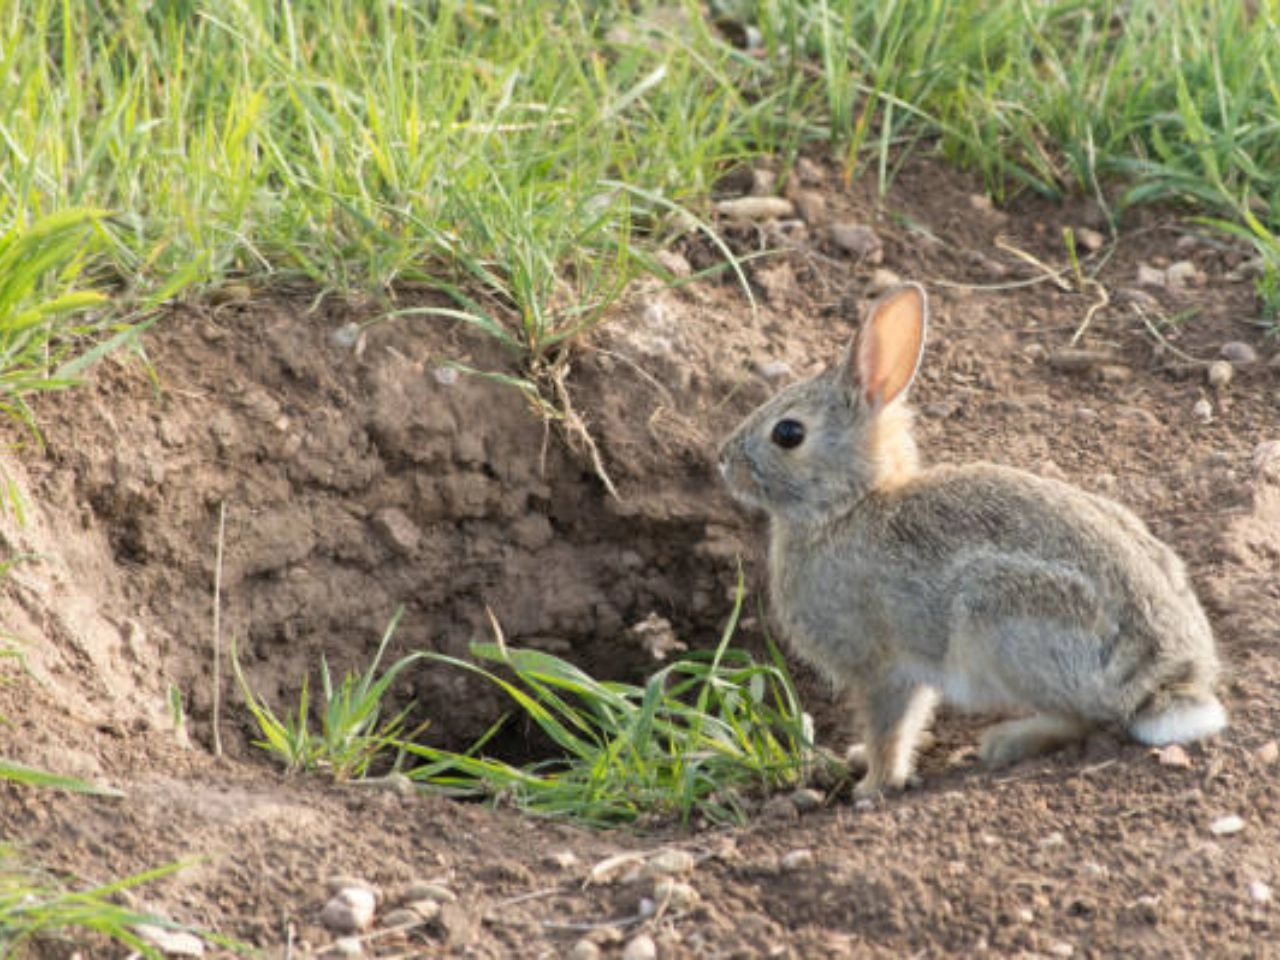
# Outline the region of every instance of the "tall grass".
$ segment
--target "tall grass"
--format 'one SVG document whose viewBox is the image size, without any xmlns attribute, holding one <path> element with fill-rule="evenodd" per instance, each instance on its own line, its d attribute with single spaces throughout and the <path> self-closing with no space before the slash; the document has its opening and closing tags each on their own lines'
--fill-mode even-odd
<svg viewBox="0 0 1280 960">
<path fill-rule="evenodd" d="M 399 280 L 422 281 L 456 295 L 457 313 L 535 359 L 594 322 L 644 264 L 643 247 L 667 229 L 672 208 L 697 209 L 720 170 L 753 156 L 827 147 L 843 159 L 850 178 L 869 168 L 886 186 L 903 156 L 924 147 L 981 170 L 997 195 L 1023 186 L 1052 194 L 1124 184 L 1123 203 L 1178 197 L 1239 225 L 1248 209 L 1269 237 L 1280 218 L 1280 86 L 1275 4 L 1235 0 L 885 0 L 725 0 L 712 6 L 716 23 L 737 23 L 762 37 L 761 50 L 737 50 L 696 4 L 436 0 L 430 3 L 297 0 L 9 0 L 0 4 L 6 84 L 0 85 L 0 226 L 80 205 L 112 210 L 101 263 L 127 291 L 165 295 L 237 274 L 306 276 L 326 288 L 384 289 Z"/>
</svg>

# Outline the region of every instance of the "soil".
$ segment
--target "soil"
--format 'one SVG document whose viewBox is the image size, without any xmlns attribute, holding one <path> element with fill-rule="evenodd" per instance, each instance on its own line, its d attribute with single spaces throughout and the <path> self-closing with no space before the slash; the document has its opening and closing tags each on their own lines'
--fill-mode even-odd
<svg viewBox="0 0 1280 960">
<path fill-rule="evenodd" d="M 582 444 L 542 418 L 521 392 L 451 365 L 514 374 L 514 359 L 470 331 L 419 314 L 385 318 L 385 306 L 272 287 L 231 303 L 177 306 L 143 338 L 141 352 L 100 362 L 85 386 L 36 404 L 43 445 L 14 425 L 3 464 L 10 503 L 0 529 L 11 566 L 0 590 L 0 621 L 24 656 L 6 659 L 0 756 L 119 787 L 121 800 L 1 787 L 0 832 L 27 861 L 90 884 L 180 860 L 190 865 L 131 894 L 133 905 L 284 957 L 329 950 L 336 936 L 320 922 L 332 877 L 353 877 L 378 889 L 379 919 L 364 948 L 378 955 L 518 957 L 614 955 L 645 956 L 638 936 L 652 936 L 659 957 L 1280 956 L 1280 914 L 1270 895 L 1280 879 L 1280 445 L 1280 344 L 1265 338 L 1243 248 L 1159 213 L 1126 216 L 1117 240 L 1084 260 L 1098 280 L 1082 284 L 1070 269 L 1061 231 L 1106 229 L 1096 202 L 1020 199 L 1000 210 L 966 176 L 922 160 L 906 166 L 886 198 L 806 160 L 786 188 L 801 214 L 792 220 L 720 224 L 746 261 L 754 305 L 728 270 L 669 287 L 645 282 L 571 356 L 565 382 L 618 494 L 608 494 Z M 1162 756 L 1110 736 L 992 775 L 971 750 L 981 719 L 943 714 L 917 790 L 856 806 L 845 788 L 803 813 L 790 801 L 762 803 L 759 818 L 739 828 L 594 831 L 379 785 L 284 775 L 255 747 L 242 698 L 223 672 L 219 757 L 214 757 L 214 587 L 221 542 L 220 637 L 235 640 L 250 685 L 283 710 L 324 657 L 334 673 L 365 668 L 397 607 L 405 610 L 387 656 L 424 648 L 460 655 L 498 619 L 509 643 L 562 653 L 599 675 L 637 679 L 656 664 L 632 626 L 657 613 L 690 648 L 714 644 L 728 611 L 740 555 L 759 595 L 762 524 L 727 500 L 711 468 L 716 439 L 779 386 L 838 357 L 886 270 L 925 283 L 934 303 L 929 351 L 914 393 L 921 447 L 929 461 L 993 460 L 1060 477 L 1127 503 L 1186 558 L 1229 667 L 1223 691 L 1233 725 L 1214 741 Z M 508 708 L 494 690 L 458 671 L 421 664 L 395 690 L 436 744 L 465 746 Z M 821 741 L 836 748 L 853 739 L 854 722 L 827 686 L 797 665 Z M 662 902 L 639 863 L 673 847 L 696 854 L 686 871 L 697 902 Z M 411 930 L 386 925 L 423 879 L 456 895 Z M 717 249 L 694 234 L 674 243 L 669 269 L 715 267 Z M 1257 352 L 1221 387 L 1207 385 L 1207 363 L 1229 342 Z M 517 758 L 546 749 L 516 723 L 492 749 Z M 113 955 L 103 944 L 39 941 L 32 956 Z M 612 877 L 593 868 L 618 853 L 635 853 Z M 403 290 L 396 307 L 430 304 L 429 295 Z M 749 620 L 740 642 L 757 645 L 765 624 Z M 169 703 L 176 691 L 186 712 L 179 730 Z M 1244 829 L 1215 833 L 1230 814 Z"/>
</svg>

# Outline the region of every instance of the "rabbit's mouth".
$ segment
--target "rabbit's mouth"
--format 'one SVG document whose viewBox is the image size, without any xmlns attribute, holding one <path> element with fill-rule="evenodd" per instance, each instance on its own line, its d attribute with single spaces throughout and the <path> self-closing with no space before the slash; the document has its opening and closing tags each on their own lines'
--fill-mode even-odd
<svg viewBox="0 0 1280 960">
<path fill-rule="evenodd" d="M 748 463 L 739 458 L 728 457 L 720 459 L 718 466 L 720 474 L 725 486 L 733 498 L 744 505 L 759 509 L 765 509 L 761 498 L 759 481 Z"/>
</svg>

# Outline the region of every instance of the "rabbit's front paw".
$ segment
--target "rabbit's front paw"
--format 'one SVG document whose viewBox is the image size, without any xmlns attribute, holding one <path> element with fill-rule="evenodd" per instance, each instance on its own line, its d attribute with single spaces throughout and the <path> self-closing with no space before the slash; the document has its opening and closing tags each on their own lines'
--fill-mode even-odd
<svg viewBox="0 0 1280 960">
<path fill-rule="evenodd" d="M 1083 738 L 1088 733 L 1088 725 L 1079 719 L 1045 714 L 1040 714 L 998 724 L 983 732 L 979 747 L 979 754 L 983 762 L 991 769 L 1006 767 L 1028 758 L 1056 750 Z"/>
</svg>

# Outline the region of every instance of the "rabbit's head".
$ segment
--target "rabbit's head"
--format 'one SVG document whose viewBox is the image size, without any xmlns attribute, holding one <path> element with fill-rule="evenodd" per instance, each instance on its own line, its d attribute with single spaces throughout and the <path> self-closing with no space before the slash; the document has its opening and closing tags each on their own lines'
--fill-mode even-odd
<svg viewBox="0 0 1280 960">
<path fill-rule="evenodd" d="M 890 291 L 877 300 L 839 365 L 782 391 L 751 414 L 723 444 L 719 454 L 720 470 L 730 491 L 740 501 L 792 522 L 811 523 L 854 504 L 870 491 L 896 485 L 916 473 L 917 458 L 904 396 L 918 368 L 924 345 L 927 322 L 927 299 L 922 287 L 911 283 Z"/>
</svg>

